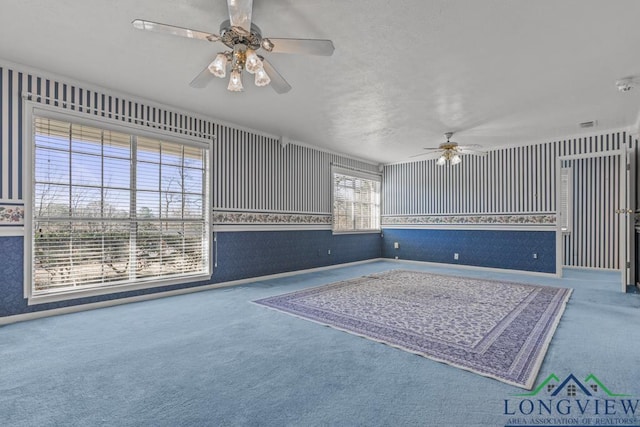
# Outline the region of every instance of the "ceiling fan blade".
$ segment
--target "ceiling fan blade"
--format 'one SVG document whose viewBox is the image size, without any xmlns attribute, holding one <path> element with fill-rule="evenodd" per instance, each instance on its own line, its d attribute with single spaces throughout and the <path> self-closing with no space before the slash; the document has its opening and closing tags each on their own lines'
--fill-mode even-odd
<svg viewBox="0 0 640 427">
<path fill-rule="evenodd" d="M 463 154 L 484 155 L 488 153 L 486 151 L 481 145 L 475 144 L 471 144 L 469 145 L 459 146 L 455 149 L 459 152 Z"/>
<path fill-rule="evenodd" d="M 410 158 L 414 158 L 418 157 L 427 156 L 426 159 L 436 158 L 440 157 L 442 154 L 443 153 L 439 152 L 434 151 L 434 152 L 421 153 L 419 154 L 410 156 Z"/>
<path fill-rule="evenodd" d="M 227 0 L 231 27 L 239 27 L 243 29 L 248 33 L 250 33 L 252 16 L 252 0 Z"/>
<path fill-rule="evenodd" d="M 208 67 L 205 67 L 190 83 L 189 85 L 194 88 L 204 88 L 213 80 L 215 76 L 209 71 Z"/>
<path fill-rule="evenodd" d="M 271 80 L 270 84 L 275 91 L 279 94 L 283 94 L 289 92 L 292 88 L 288 82 L 284 79 L 266 59 L 262 59 L 263 67 L 265 71 Z"/>
<path fill-rule="evenodd" d="M 174 26 L 155 22 L 137 19 L 132 22 L 133 26 L 137 29 L 174 35 L 189 38 L 191 38 L 214 42 L 219 40 L 219 36 L 214 34 L 204 32 L 181 27 Z"/>
<path fill-rule="evenodd" d="M 331 56 L 335 49 L 332 40 L 312 39 L 300 39 L 278 38 L 270 38 L 268 39 L 274 47 L 269 52 L 278 53 L 287 53 L 302 54 L 326 56 Z"/>
</svg>

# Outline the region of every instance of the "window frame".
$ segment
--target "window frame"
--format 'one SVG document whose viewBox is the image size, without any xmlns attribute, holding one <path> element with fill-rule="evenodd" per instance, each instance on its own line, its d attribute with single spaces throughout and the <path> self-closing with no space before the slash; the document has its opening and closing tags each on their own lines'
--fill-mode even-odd
<svg viewBox="0 0 640 427">
<path fill-rule="evenodd" d="M 213 272 L 213 241 L 211 223 L 211 203 L 213 152 L 211 140 L 187 135 L 177 135 L 160 130 L 151 129 L 132 123 L 123 122 L 109 118 L 84 114 L 74 111 L 65 110 L 31 101 L 25 101 L 22 130 L 23 140 L 23 171 L 25 216 L 24 263 L 24 296 L 27 300 L 28 305 L 32 305 L 60 301 L 146 289 L 210 280 Z M 103 130 L 126 133 L 136 137 L 151 138 L 166 142 L 206 149 L 205 162 L 206 186 L 203 190 L 204 200 L 204 221 L 206 240 L 206 272 L 188 273 L 167 278 L 149 277 L 123 283 L 107 284 L 90 284 L 79 288 L 44 291 L 35 291 L 33 280 L 33 267 L 34 229 L 33 216 L 35 189 L 35 136 L 34 121 L 36 117 L 62 121 L 74 124 L 94 127 Z"/>
<path fill-rule="evenodd" d="M 330 177 L 331 179 L 331 203 L 332 233 L 335 234 L 379 234 L 381 230 L 382 184 L 382 175 L 377 173 L 364 171 L 337 165 L 332 165 Z M 353 178 L 358 178 L 378 182 L 378 187 L 377 222 L 377 228 L 366 229 L 336 230 L 335 194 L 335 175 L 337 174 L 344 175 Z"/>
<path fill-rule="evenodd" d="M 560 181 L 559 185 L 560 189 L 559 194 L 558 220 L 562 234 L 571 234 L 573 227 L 573 167 L 569 166 L 561 167 L 560 172 Z"/>
</svg>

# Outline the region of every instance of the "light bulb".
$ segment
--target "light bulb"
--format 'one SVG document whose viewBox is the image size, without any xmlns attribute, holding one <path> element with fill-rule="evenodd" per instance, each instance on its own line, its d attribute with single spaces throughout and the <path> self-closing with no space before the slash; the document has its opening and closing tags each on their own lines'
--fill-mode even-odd
<svg viewBox="0 0 640 427">
<path fill-rule="evenodd" d="M 265 86 L 269 84 L 271 80 L 267 73 L 266 72 L 263 67 L 260 67 L 255 74 L 255 85 L 258 86 Z"/>
<path fill-rule="evenodd" d="M 247 49 L 246 53 L 246 57 L 245 68 L 249 73 L 253 74 L 259 71 L 263 66 L 262 62 L 253 49 Z"/>
<path fill-rule="evenodd" d="M 451 164 L 454 165 L 458 164 L 462 161 L 461 157 L 457 154 L 455 154 L 451 159 Z"/>
<path fill-rule="evenodd" d="M 436 163 L 438 164 L 436 165 L 443 166 L 446 162 L 446 157 L 443 155 L 439 157 Z"/>
<path fill-rule="evenodd" d="M 227 56 L 223 53 L 219 53 L 214 60 L 208 67 L 209 71 L 215 76 L 223 79 L 226 75 Z"/>
<path fill-rule="evenodd" d="M 240 71 L 238 69 L 234 69 L 231 73 L 227 90 L 235 92 L 239 92 L 243 91 L 242 78 Z"/>
</svg>

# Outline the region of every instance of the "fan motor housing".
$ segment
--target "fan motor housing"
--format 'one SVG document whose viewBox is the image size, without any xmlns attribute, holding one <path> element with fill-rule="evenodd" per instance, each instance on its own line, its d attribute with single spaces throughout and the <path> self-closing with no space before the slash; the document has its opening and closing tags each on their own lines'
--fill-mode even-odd
<svg viewBox="0 0 640 427">
<path fill-rule="evenodd" d="M 242 27 L 232 27 L 229 20 L 225 20 L 220 26 L 220 41 L 228 47 L 233 49 L 236 45 L 240 44 L 244 45 L 248 48 L 255 50 L 257 50 L 261 47 L 262 37 L 260 28 L 256 25 L 252 23 L 251 26 L 251 30 L 248 34 Z"/>
</svg>

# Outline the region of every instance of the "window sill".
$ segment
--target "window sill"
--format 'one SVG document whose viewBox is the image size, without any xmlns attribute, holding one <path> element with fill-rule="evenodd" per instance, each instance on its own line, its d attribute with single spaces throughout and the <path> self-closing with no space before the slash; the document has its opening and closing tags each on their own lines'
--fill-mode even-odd
<svg viewBox="0 0 640 427">
<path fill-rule="evenodd" d="M 41 291 L 34 295 L 28 296 L 28 305 L 35 305 L 63 301 L 73 300 L 98 296 L 115 294 L 146 289 L 150 289 L 167 286 L 205 281 L 209 281 L 212 278 L 210 273 L 201 273 L 193 275 L 183 276 L 178 278 L 158 279 L 151 279 L 134 283 L 127 283 L 115 285 L 98 285 L 81 289 L 72 289 L 45 291 Z"/>
</svg>

